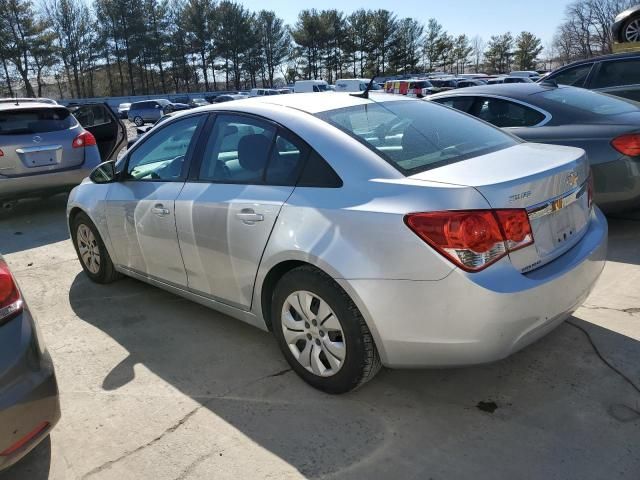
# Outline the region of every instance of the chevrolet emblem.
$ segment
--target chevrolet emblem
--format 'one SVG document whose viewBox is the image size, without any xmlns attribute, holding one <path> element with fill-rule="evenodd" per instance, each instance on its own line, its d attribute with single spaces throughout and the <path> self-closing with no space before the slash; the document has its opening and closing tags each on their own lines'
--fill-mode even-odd
<svg viewBox="0 0 640 480">
<path fill-rule="evenodd" d="M 576 187 L 578 183 L 578 175 L 575 171 L 571 171 L 567 176 L 565 180 L 567 185 L 570 187 Z"/>
</svg>

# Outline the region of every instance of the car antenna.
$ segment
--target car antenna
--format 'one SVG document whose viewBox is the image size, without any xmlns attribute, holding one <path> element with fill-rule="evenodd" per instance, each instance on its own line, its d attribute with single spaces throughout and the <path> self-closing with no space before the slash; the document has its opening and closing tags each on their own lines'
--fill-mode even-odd
<svg viewBox="0 0 640 480">
<path fill-rule="evenodd" d="M 373 85 L 375 79 L 378 75 L 380 70 L 376 70 L 376 75 L 372 77 L 369 83 L 364 91 L 360 93 L 352 93 L 351 96 L 367 99 L 369 98 L 369 92 L 371 89 Z"/>
</svg>

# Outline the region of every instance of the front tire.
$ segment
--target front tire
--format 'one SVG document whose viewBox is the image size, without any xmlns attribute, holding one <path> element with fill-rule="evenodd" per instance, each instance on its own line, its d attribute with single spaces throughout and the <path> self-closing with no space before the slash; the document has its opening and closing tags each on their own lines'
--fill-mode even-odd
<svg viewBox="0 0 640 480">
<path fill-rule="evenodd" d="M 381 367 L 380 359 L 371 334 L 359 310 L 344 290 L 332 279 L 322 272 L 310 266 L 303 266 L 290 271 L 282 277 L 274 290 L 271 315 L 274 333 L 280 348 L 291 367 L 303 380 L 312 386 L 327 393 L 338 394 L 354 390 L 374 377 Z"/>
<path fill-rule="evenodd" d="M 120 274 L 116 270 L 107 250 L 95 226 L 86 214 L 82 213 L 78 213 L 74 218 L 72 224 L 72 240 L 80 262 L 83 269 L 89 278 L 94 282 L 103 284 L 110 283 L 120 278 Z"/>
<path fill-rule="evenodd" d="M 144 125 L 144 121 L 141 116 L 138 116 L 134 117 L 134 123 L 137 127 L 141 127 Z"/>
</svg>

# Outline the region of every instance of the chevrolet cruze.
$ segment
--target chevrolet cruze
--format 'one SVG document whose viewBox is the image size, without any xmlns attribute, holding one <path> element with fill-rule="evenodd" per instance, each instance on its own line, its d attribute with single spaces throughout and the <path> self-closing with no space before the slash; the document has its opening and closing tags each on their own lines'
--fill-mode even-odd
<svg viewBox="0 0 640 480">
<path fill-rule="evenodd" d="M 501 359 L 537 339 L 558 325 L 584 301 L 604 267 L 608 224 L 592 200 L 590 172 L 582 149 L 526 143 L 485 123 L 441 105 L 374 92 L 369 97 L 359 94 L 273 96 L 205 107 L 178 114 L 143 136 L 120 161 L 104 163 L 70 195 L 68 209 L 69 230 L 85 273 L 97 283 L 111 282 L 123 274 L 152 284 L 274 333 L 282 352 L 294 370 L 311 385 L 330 393 L 348 392 L 372 378 L 381 367 L 459 366 Z"/>
</svg>

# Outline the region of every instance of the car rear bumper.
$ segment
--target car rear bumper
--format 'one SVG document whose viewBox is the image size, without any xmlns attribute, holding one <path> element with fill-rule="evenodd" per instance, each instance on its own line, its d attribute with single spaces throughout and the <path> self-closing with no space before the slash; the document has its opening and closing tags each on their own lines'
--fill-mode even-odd
<svg viewBox="0 0 640 480">
<path fill-rule="evenodd" d="M 640 159 L 634 159 L 630 157 L 623 157 L 619 159 L 611 162 L 591 165 L 594 176 L 594 201 L 601 209 L 607 213 L 611 213 L 640 208 Z"/>
<path fill-rule="evenodd" d="M 373 334 L 384 365 L 391 367 L 425 367 L 458 366 L 489 362 L 504 358 L 543 336 L 557 326 L 583 303 L 604 268 L 607 246 L 607 224 L 604 216 L 598 209 L 594 209 L 589 229 L 580 242 L 559 258 L 544 266 L 526 274 L 521 274 L 512 267 L 509 258 L 504 259 L 482 272 L 467 273 L 457 269 L 440 281 L 380 280 L 338 280 L 360 308 Z"/>
<path fill-rule="evenodd" d="M 0 470 L 9 467 L 26 455 L 48 435 L 60 418 L 59 394 L 54 369 L 49 354 L 42 349 L 36 335 L 33 321 L 26 309 L 22 314 L 9 322 L 14 322 L 12 326 L 21 330 L 21 344 L 14 349 L 13 363 L 0 379 L 0 453 L 4 452 L 26 437 L 30 437 L 28 442 L 7 455 L 0 455 Z M 0 329 L 0 344 L 7 344 L 3 329 L 10 330 L 6 323 Z M 2 365 L 3 370 L 8 365 Z M 36 433 L 32 437 L 29 433 Z"/>
<path fill-rule="evenodd" d="M 84 162 L 79 166 L 57 171 L 37 173 L 16 177 L 7 177 L 0 175 L 0 199 L 4 200 L 15 199 L 53 192 L 70 190 L 88 176 L 95 167 L 101 163 L 99 152 L 97 147 L 86 149 Z"/>
</svg>

